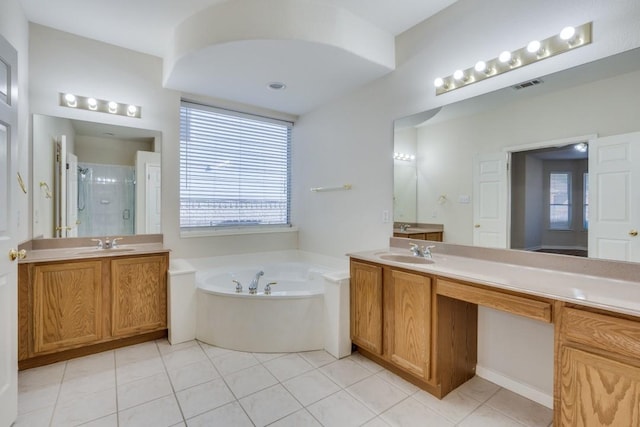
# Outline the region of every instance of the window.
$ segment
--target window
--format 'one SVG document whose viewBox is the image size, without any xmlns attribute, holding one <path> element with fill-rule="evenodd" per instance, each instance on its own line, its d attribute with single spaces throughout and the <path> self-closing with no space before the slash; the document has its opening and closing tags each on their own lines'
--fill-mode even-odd
<svg viewBox="0 0 640 427">
<path fill-rule="evenodd" d="M 290 215 L 290 159 L 291 123 L 214 108 L 182 101 L 180 114 L 180 225 L 183 230 L 211 227 L 231 227 L 289 225 Z"/>
<path fill-rule="evenodd" d="M 589 200 L 588 196 L 589 192 L 589 185 L 588 187 L 589 182 L 588 177 L 589 176 L 588 172 L 583 174 L 583 229 L 588 231 L 588 219 L 589 209 L 588 211 L 589 204 Z"/>
<path fill-rule="evenodd" d="M 571 225 L 571 173 L 550 173 L 550 206 L 549 219 L 550 229 L 562 230 L 563 229 L 570 229 Z"/>
</svg>

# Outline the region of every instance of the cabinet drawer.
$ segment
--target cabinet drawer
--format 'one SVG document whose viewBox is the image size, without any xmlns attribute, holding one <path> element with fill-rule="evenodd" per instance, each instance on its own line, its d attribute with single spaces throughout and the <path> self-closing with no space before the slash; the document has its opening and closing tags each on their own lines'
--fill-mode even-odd
<svg viewBox="0 0 640 427">
<path fill-rule="evenodd" d="M 437 284 L 437 294 L 479 305 L 488 307 L 545 322 L 551 323 L 551 314 L 552 312 L 550 303 L 504 293 L 498 291 L 490 290 L 448 280 L 438 279 Z"/>
<path fill-rule="evenodd" d="M 564 308 L 562 314 L 562 322 L 561 329 L 563 338 L 567 341 L 583 344 L 603 350 L 617 353 L 621 355 L 636 358 L 640 357 L 640 322 L 633 321 L 571 308 Z"/>
</svg>

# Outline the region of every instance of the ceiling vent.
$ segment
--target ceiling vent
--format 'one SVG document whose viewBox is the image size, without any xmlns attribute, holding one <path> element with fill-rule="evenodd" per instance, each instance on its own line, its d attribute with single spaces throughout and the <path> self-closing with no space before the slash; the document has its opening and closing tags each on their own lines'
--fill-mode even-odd
<svg viewBox="0 0 640 427">
<path fill-rule="evenodd" d="M 518 90 L 530 87 L 544 83 L 542 79 L 532 79 L 534 80 L 527 81 L 513 86 L 514 90 Z"/>
</svg>

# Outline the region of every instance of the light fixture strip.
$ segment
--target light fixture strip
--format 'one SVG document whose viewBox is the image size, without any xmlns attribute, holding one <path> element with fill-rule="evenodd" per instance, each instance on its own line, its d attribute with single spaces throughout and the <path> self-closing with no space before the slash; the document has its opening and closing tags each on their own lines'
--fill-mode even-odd
<svg viewBox="0 0 640 427">
<path fill-rule="evenodd" d="M 555 35 L 544 40 L 540 41 L 540 49 L 536 52 L 529 52 L 526 46 L 511 52 L 511 61 L 506 62 L 502 62 L 497 58 L 485 61 L 486 65 L 484 72 L 476 70 L 475 66 L 464 70 L 461 70 L 465 78 L 462 80 L 455 79 L 453 74 L 449 76 L 442 78 L 442 84 L 436 87 L 436 95 L 440 95 L 451 91 L 507 72 L 539 61 L 586 45 L 592 43 L 592 22 L 589 22 L 575 28 L 575 34 L 568 40 L 562 39 L 560 35 Z"/>
<path fill-rule="evenodd" d="M 141 107 L 136 105 L 120 103 L 113 101 L 104 100 L 90 97 L 86 97 L 67 93 L 59 93 L 59 105 L 65 107 L 98 112 L 134 118 L 141 118 Z"/>
</svg>

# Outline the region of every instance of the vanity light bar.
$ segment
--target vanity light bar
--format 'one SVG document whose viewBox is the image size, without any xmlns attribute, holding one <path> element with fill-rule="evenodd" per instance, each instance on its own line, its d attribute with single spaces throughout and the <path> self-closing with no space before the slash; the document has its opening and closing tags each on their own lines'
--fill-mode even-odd
<svg viewBox="0 0 640 427">
<path fill-rule="evenodd" d="M 135 118 L 141 118 L 141 107 L 131 104 L 127 104 L 111 101 L 76 95 L 69 93 L 60 93 L 59 98 L 60 106 L 112 114 Z"/>
<path fill-rule="evenodd" d="M 577 27 L 566 27 L 558 34 L 541 41 L 533 40 L 524 47 L 513 51 L 504 51 L 498 57 L 485 61 L 478 61 L 475 66 L 464 70 L 458 69 L 451 75 L 443 78 L 439 77 L 434 80 L 437 96 L 451 91 L 504 73 L 586 45 L 592 43 L 592 21 Z"/>
<path fill-rule="evenodd" d="M 395 160 L 410 161 L 415 159 L 415 155 L 411 154 L 400 153 L 398 152 L 394 152 L 394 158 Z"/>
</svg>

